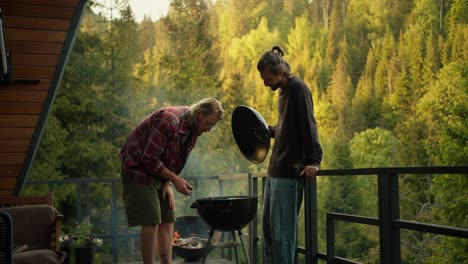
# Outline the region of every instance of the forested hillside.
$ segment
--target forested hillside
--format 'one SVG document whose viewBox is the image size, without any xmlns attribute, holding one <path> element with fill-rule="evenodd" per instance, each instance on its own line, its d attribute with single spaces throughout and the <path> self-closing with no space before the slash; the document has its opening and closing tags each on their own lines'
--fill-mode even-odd
<svg viewBox="0 0 468 264">
<path fill-rule="evenodd" d="M 274 45 L 281 45 L 294 74 L 304 79 L 312 91 L 320 139 L 325 152 L 321 169 L 416 166 L 468 165 L 468 0 L 173 0 L 168 15 L 156 21 L 147 20 L 137 23 L 126 1 L 112 0 L 112 7 L 105 5 L 105 15 L 95 13 L 91 7 L 101 2 L 90 1 L 70 58 L 29 179 L 59 179 L 119 177 L 118 152 L 129 132 L 144 117 L 162 106 L 188 105 L 204 97 L 217 97 L 228 112 L 218 129 L 200 138 L 183 175 L 197 176 L 266 171 L 268 161 L 258 166 L 248 162 L 239 152 L 232 137 L 230 118 L 233 109 L 241 104 L 253 107 L 270 123 L 276 123 L 277 95 L 264 85 L 256 69 L 258 58 Z M 468 179 L 464 176 L 432 176 L 417 177 L 404 175 L 400 177 L 401 217 L 406 219 L 468 228 Z M 322 213 L 329 210 L 375 217 L 377 213 L 376 178 L 345 177 L 325 179 L 319 177 L 319 206 Z M 467 240 L 425 235 L 420 233 L 402 232 L 402 251 L 404 263 L 468 263 Z M 338 225 L 337 255 L 369 263 L 379 263 L 378 229 L 356 225 Z M 61 189 L 55 195 L 65 208 L 73 197 L 72 190 Z M 100 194 L 92 198 L 96 206 L 108 206 L 104 201 L 110 197 L 109 190 L 94 190 Z M 321 230 L 320 250 L 325 251 L 325 233 Z M 319 226 L 324 229 L 325 219 L 321 218 Z"/>
</svg>

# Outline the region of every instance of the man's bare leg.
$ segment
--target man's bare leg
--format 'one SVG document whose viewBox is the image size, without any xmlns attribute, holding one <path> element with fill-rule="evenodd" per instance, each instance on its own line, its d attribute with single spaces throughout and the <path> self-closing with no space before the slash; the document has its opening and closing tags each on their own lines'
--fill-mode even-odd
<svg viewBox="0 0 468 264">
<path fill-rule="evenodd" d="M 147 226 L 143 226 L 141 230 L 140 238 L 141 244 L 141 251 L 144 264 L 154 264 L 155 254 L 156 237 L 158 230 L 158 225 L 151 225 Z"/>
<path fill-rule="evenodd" d="M 173 233 L 173 229 L 174 223 L 160 223 L 159 226 L 157 237 L 157 252 L 159 253 L 160 263 L 163 264 L 171 264 L 172 262 L 172 247 Z"/>
</svg>

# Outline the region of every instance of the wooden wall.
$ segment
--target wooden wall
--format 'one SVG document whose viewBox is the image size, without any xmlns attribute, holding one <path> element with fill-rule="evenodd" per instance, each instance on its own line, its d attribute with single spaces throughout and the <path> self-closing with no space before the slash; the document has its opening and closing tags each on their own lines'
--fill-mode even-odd
<svg viewBox="0 0 468 264">
<path fill-rule="evenodd" d="M 6 50 L 12 52 L 12 71 L 14 80 L 18 79 L 39 80 L 36 84 L 24 83 L 0 84 L 0 198 L 13 195 L 21 186 L 20 181 L 24 181 L 30 165 L 27 161 L 33 159 L 42 133 L 43 125 L 54 97 L 56 88 L 63 72 L 63 68 L 75 37 L 68 36 L 75 33 L 77 26 L 77 17 L 79 22 L 85 1 L 81 0 L 0 0 L 0 7 L 2 12 L 6 38 Z"/>
</svg>

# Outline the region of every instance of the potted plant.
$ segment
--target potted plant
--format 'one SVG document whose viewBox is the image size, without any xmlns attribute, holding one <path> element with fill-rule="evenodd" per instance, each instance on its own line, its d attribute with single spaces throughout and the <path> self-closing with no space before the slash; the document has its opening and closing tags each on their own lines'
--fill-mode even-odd
<svg viewBox="0 0 468 264">
<path fill-rule="evenodd" d="M 61 239 L 62 243 L 62 247 L 69 247 L 68 253 L 71 253 L 71 248 L 73 248 L 75 257 L 75 263 L 78 264 L 85 263 L 90 264 L 94 263 L 94 251 L 95 247 L 100 247 L 103 243 L 102 239 L 97 238 L 92 231 L 93 225 L 89 219 L 89 217 L 85 217 L 81 222 L 77 222 L 74 230 L 71 234 L 63 236 Z"/>
</svg>

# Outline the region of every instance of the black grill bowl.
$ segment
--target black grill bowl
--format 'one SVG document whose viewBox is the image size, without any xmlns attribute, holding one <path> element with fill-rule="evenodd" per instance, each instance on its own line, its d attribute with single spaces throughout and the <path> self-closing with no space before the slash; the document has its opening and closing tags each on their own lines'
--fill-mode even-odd
<svg viewBox="0 0 468 264">
<path fill-rule="evenodd" d="M 213 229 L 221 231 L 233 231 L 242 229 L 245 226 L 253 219 L 256 214 L 258 197 L 244 196 L 227 196 L 225 197 L 217 197 L 198 199 L 192 204 L 191 208 L 197 208 L 199 214 L 203 221 Z"/>
</svg>

